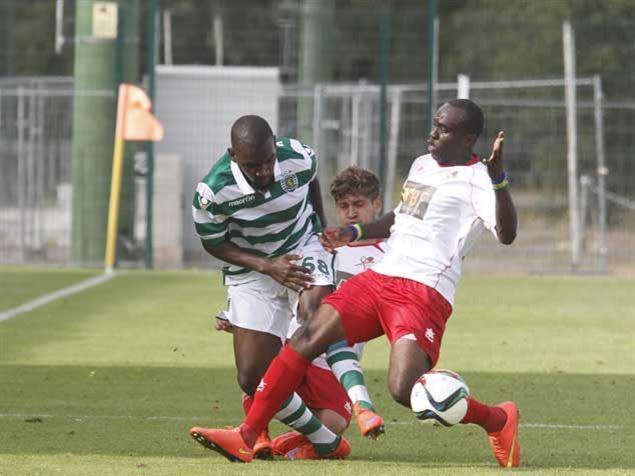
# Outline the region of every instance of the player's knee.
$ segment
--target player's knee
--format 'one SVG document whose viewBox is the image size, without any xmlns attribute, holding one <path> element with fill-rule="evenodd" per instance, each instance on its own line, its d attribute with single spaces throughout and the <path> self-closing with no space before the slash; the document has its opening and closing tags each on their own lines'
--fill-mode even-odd
<svg viewBox="0 0 635 476">
<path fill-rule="evenodd" d="M 392 397 L 396 402 L 406 407 L 410 407 L 410 397 L 413 383 L 409 379 L 405 379 L 398 376 L 389 378 L 388 383 L 389 390 Z"/>
<path fill-rule="evenodd" d="M 243 392 L 248 395 L 253 396 L 259 384 L 262 377 L 259 373 L 252 370 L 239 370 L 237 376 L 237 380 L 239 385 Z"/>
<path fill-rule="evenodd" d="M 314 410 L 314 414 L 320 421 L 324 425 L 330 430 L 334 433 L 338 435 L 342 435 L 348 426 L 347 420 L 335 411 L 328 409 L 323 409 L 321 410 Z"/>
<path fill-rule="evenodd" d="M 317 350 L 318 343 L 316 339 L 316 334 L 312 331 L 308 325 L 304 325 L 294 334 L 290 341 L 291 346 L 299 353 L 308 359 L 312 359 L 319 355 L 321 351 Z"/>
</svg>

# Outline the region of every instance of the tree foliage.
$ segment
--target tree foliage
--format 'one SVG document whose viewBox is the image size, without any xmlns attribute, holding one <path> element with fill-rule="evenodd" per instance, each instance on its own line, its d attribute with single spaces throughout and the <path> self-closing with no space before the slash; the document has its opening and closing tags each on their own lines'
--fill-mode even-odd
<svg viewBox="0 0 635 476">
<path fill-rule="evenodd" d="M 578 74 L 583 75 L 602 74 L 609 97 L 634 97 L 633 79 L 635 71 L 635 11 L 632 0 L 445 0 L 438 3 L 440 80 L 454 80 L 458 73 L 468 74 L 476 79 L 507 79 L 529 77 L 561 77 L 563 72 L 561 23 L 566 18 L 570 18 L 576 32 Z M 232 65 L 280 65 L 283 46 L 290 50 L 297 62 L 300 31 L 302 27 L 301 0 L 209 0 L 161 0 L 160 7 L 172 13 L 172 38 L 174 62 L 178 64 L 213 64 L 215 45 L 212 26 L 215 14 L 223 18 L 224 63 Z M 335 80 L 379 79 L 379 26 L 382 15 L 390 15 L 390 80 L 395 81 L 421 81 L 426 79 L 426 2 L 419 0 L 339 0 L 336 4 L 336 21 L 331 30 L 323 33 L 335 37 L 337 47 L 333 53 Z M 15 75 L 72 75 L 74 5 L 78 0 L 66 2 L 65 34 L 69 38 L 61 56 L 53 52 L 55 1 L 14 0 L 13 41 L 13 70 Z M 143 21 L 138 45 L 145 51 L 147 21 Z M 147 2 L 142 2 L 142 19 L 147 20 Z M 0 56 L 5 61 L 4 43 Z"/>
</svg>

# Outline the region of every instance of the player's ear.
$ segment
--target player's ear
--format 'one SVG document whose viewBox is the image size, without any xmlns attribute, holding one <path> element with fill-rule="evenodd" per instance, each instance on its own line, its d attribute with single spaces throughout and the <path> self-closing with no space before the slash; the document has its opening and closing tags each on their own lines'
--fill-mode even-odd
<svg viewBox="0 0 635 476">
<path fill-rule="evenodd" d="M 372 202 L 373 209 L 374 209 L 376 214 L 379 213 L 382 208 L 383 202 L 381 196 L 377 196 Z"/>
<path fill-rule="evenodd" d="M 470 147 L 470 148 L 474 146 L 476 143 L 478 139 L 478 135 L 473 133 L 470 133 L 466 134 L 465 139 L 466 146 Z"/>
<path fill-rule="evenodd" d="M 231 147 L 230 146 L 227 150 L 228 154 L 229 154 L 233 161 L 236 161 L 236 155 L 234 149 Z"/>
</svg>

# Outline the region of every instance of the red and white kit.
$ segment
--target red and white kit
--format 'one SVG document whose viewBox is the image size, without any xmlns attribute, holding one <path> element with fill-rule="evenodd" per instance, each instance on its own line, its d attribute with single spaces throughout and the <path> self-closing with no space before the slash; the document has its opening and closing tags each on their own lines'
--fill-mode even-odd
<svg viewBox="0 0 635 476">
<path fill-rule="evenodd" d="M 337 291 L 323 301 L 336 308 L 340 314 L 349 343 L 363 342 L 384 334 L 393 342 L 402 337 L 415 339 L 435 364 L 438 358 L 440 346 L 446 322 L 451 313 L 457 284 L 460 279 L 462 260 L 485 228 L 495 233 L 495 196 L 486 168 L 476 156 L 464 166 L 440 166 L 429 154 L 416 159 L 403 186 L 401 202 L 395 209 L 395 219 L 385 256 L 371 271 L 367 271 L 349 280 Z"/>
<path fill-rule="evenodd" d="M 345 390 L 332 372 L 326 360 L 326 355 L 322 354 L 312 361 L 302 382 L 296 391 L 308 407 L 314 409 L 330 409 L 341 415 L 349 422 L 351 417 L 352 404 Z M 383 241 L 365 241 L 338 248 L 334 264 L 335 286 L 339 287 L 348 279 L 372 267 L 384 256 L 386 245 Z M 288 336 L 290 338 L 300 325 L 295 317 L 291 323 Z M 354 349 L 361 360 L 364 343 L 360 342 L 354 345 Z"/>
</svg>

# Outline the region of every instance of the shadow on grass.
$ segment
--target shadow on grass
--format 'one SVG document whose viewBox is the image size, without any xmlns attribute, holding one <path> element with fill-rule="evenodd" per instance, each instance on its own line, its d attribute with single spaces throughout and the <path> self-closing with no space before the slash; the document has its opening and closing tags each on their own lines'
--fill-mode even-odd
<svg viewBox="0 0 635 476">
<path fill-rule="evenodd" d="M 233 369 L 220 368 L 36 366 L 1 365 L 0 373 L 0 454 L 52 454 L 211 457 L 216 457 L 187 438 L 187 429 L 193 425 L 218 426 L 238 423 L 242 417 L 239 392 Z M 490 403 L 512 398 L 520 405 L 525 426 L 521 430 L 524 463 L 530 467 L 613 468 L 635 468 L 632 450 L 635 446 L 635 431 L 632 405 L 628 405 L 635 385 L 635 377 L 621 375 L 521 374 L 464 373 L 476 398 Z M 485 433 L 477 427 L 460 425 L 450 429 L 429 427 L 418 423 L 408 411 L 389 400 L 383 372 L 367 372 L 367 379 L 378 408 L 387 421 L 387 436 L 376 443 L 361 440 L 355 427 L 347 433 L 353 445 L 352 460 L 413 463 L 429 466 L 478 465 L 493 464 Z M 273 424 L 273 434 L 283 431 L 282 425 Z"/>
</svg>

